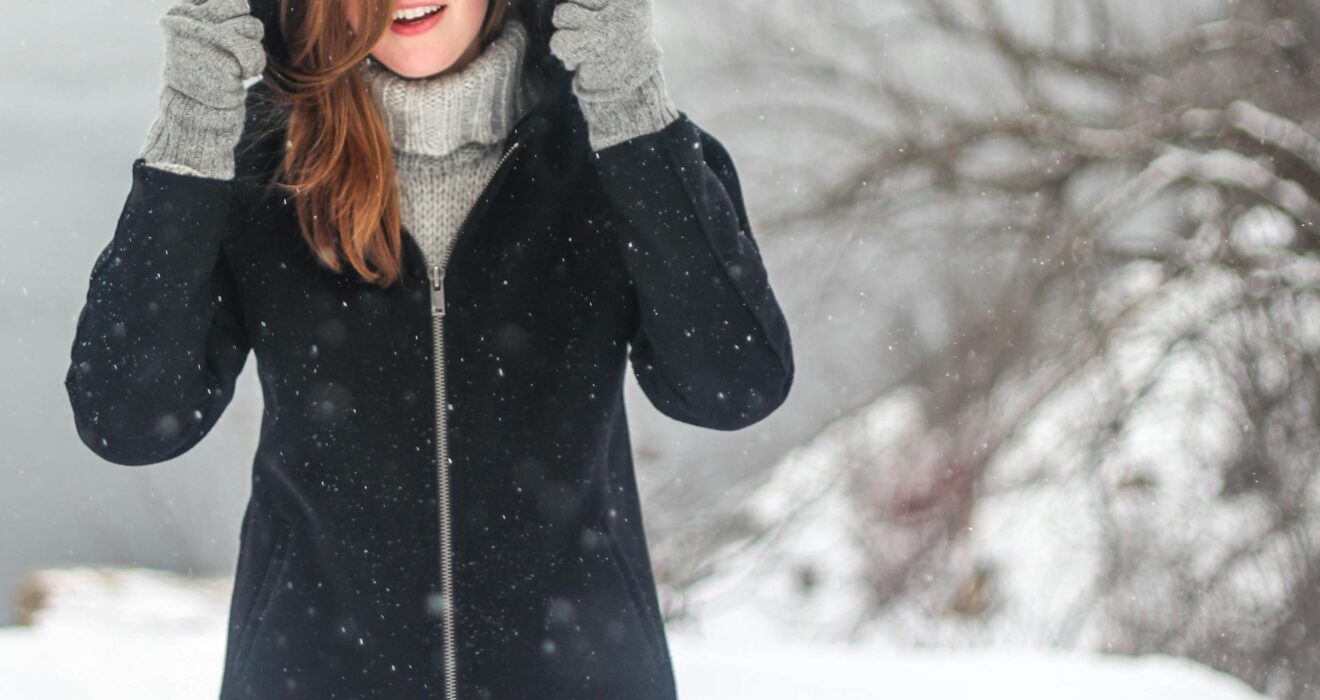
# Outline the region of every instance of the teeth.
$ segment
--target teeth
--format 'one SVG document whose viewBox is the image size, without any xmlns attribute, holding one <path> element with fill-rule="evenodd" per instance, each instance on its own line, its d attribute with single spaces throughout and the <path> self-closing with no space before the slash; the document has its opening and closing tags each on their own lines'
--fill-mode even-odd
<svg viewBox="0 0 1320 700">
<path fill-rule="evenodd" d="M 394 15 L 393 19 L 397 21 L 400 20 L 411 20 L 420 18 L 437 11 L 441 9 L 442 5 L 430 5 L 404 9 L 397 11 Z"/>
</svg>

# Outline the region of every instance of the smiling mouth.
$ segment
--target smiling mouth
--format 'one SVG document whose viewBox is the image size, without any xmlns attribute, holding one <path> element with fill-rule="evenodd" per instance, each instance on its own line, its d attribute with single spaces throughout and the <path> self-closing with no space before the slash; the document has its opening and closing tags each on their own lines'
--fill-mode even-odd
<svg viewBox="0 0 1320 700">
<path fill-rule="evenodd" d="M 394 15 L 394 24 L 402 26 L 407 26 L 419 24 L 443 10 L 445 6 L 441 4 L 422 6 L 397 11 Z"/>
</svg>

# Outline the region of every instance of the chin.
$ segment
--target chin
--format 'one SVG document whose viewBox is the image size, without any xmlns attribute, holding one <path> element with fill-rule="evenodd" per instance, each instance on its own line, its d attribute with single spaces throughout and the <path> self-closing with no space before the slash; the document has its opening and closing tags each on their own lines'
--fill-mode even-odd
<svg viewBox="0 0 1320 700">
<path fill-rule="evenodd" d="M 450 55 L 451 52 L 442 50 L 414 50 L 410 51 L 390 51 L 372 55 L 374 59 L 396 74 L 406 78 L 422 78 L 436 75 L 450 68 L 458 59 L 458 55 Z"/>
<path fill-rule="evenodd" d="M 453 65 L 453 60 L 438 61 L 432 58 L 430 59 L 408 60 L 398 60 L 386 61 L 377 59 L 393 72 L 403 77 L 413 79 L 430 77 L 443 72 Z"/>
</svg>

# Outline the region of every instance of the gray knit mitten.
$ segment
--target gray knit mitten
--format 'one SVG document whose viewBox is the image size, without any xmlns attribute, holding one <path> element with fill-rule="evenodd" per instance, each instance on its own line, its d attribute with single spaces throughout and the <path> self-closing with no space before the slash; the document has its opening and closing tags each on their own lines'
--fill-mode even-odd
<svg viewBox="0 0 1320 700">
<path fill-rule="evenodd" d="M 553 10 L 552 22 L 556 29 L 550 39 L 550 50 L 568 69 L 575 72 L 572 85 L 587 121 L 591 147 L 597 151 L 640 135 L 661 130 L 676 119 L 680 114 L 669 96 L 660 67 L 662 52 L 652 33 L 652 9 L 650 0 L 566 0 Z"/>
<path fill-rule="evenodd" d="M 249 0 L 180 0 L 159 20 L 167 39 L 159 110 L 139 155 L 151 166 L 173 172 L 231 181 L 235 175 L 234 150 L 242 134 L 245 119 L 246 81 L 263 73 L 267 59 L 262 42 L 264 30 L 261 21 L 249 14 Z"/>
</svg>

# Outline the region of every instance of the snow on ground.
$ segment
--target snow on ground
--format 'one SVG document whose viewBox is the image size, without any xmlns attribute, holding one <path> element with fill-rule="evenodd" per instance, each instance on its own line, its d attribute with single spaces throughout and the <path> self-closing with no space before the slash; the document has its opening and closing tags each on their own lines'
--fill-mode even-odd
<svg viewBox="0 0 1320 700">
<path fill-rule="evenodd" d="M 1056 700 L 1263 700 L 1240 682 L 1185 661 L 1165 657 L 1127 658 L 1026 650 L 920 651 L 784 641 L 754 631 L 723 628 L 716 633 L 677 629 L 669 635 L 682 700 L 908 700 L 965 700 Z M 199 700 L 217 697 L 223 656 L 228 589 L 224 579 L 201 579 L 147 570 L 64 569 L 44 572 L 39 588 L 50 592 L 31 626 L 0 628 L 0 697 L 9 700 Z"/>
<path fill-rule="evenodd" d="M 774 700 L 1058 700 L 1258 700 L 1264 698 L 1239 681 L 1184 660 L 1167 657 L 1130 658 L 1021 649 L 966 651 L 908 651 L 827 645 L 731 643 L 728 639 L 699 640 L 679 634 L 670 634 L 681 697 L 685 700 L 752 698 Z"/>
</svg>

